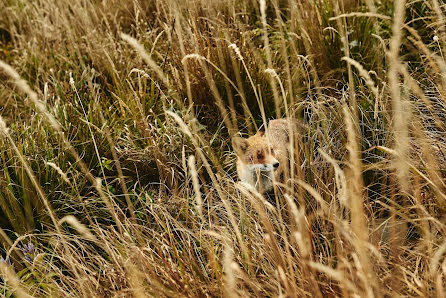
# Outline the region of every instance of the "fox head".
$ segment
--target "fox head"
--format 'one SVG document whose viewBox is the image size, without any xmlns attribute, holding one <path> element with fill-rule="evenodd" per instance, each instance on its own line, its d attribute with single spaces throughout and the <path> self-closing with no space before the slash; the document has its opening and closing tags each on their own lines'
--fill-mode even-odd
<svg viewBox="0 0 446 298">
<path fill-rule="evenodd" d="M 274 150 L 272 145 L 268 141 L 263 131 L 259 131 L 256 135 L 252 136 L 247 139 L 240 137 L 236 136 L 232 138 L 232 145 L 235 152 L 241 163 L 248 169 L 252 171 L 256 170 L 265 171 L 273 171 L 277 170 L 280 164 L 278 160 L 276 159 Z"/>
</svg>

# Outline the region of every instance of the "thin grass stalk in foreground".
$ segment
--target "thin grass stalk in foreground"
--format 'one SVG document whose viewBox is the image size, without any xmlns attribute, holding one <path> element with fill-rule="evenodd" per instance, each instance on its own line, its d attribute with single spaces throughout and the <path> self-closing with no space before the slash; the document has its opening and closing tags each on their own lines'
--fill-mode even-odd
<svg viewBox="0 0 446 298">
<path fill-rule="evenodd" d="M 346 178 L 350 180 L 349 187 L 349 201 L 351 220 L 351 224 L 352 230 L 357 240 L 356 246 L 358 250 L 359 260 L 361 267 L 357 269 L 363 272 L 361 274 L 365 274 L 364 279 L 368 281 L 364 285 L 366 289 L 367 295 L 373 295 L 373 289 L 375 289 L 377 295 L 381 296 L 380 292 L 381 290 L 376 282 L 376 277 L 369 259 L 370 255 L 367 251 L 366 244 L 369 240 L 368 237 L 369 231 L 367 226 L 364 208 L 363 192 L 364 184 L 363 186 L 362 167 L 360 157 L 360 148 L 358 142 L 358 138 L 356 134 L 356 129 L 352 120 L 352 116 L 347 106 L 345 104 L 343 108 L 344 113 L 348 143 L 347 148 L 349 152 L 350 172 L 350 177 Z"/>
<path fill-rule="evenodd" d="M 145 294 L 144 287 L 145 281 L 143 277 L 143 272 L 141 272 L 133 262 L 131 258 L 127 259 L 124 265 L 125 270 L 130 284 L 130 288 L 133 293 L 133 296 L 139 298 L 150 297 Z"/>
<path fill-rule="evenodd" d="M 392 183 L 395 178 L 390 176 L 390 183 L 399 186 L 400 194 L 402 201 L 400 205 L 404 211 L 408 204 L 408 196 L 412 190 L 410 182 L 411 178 L 410 173 L 410 157 L 409 153 L 410 147 L 409 122 L 411 121 L 411 107 L 403 96 L 400 85 L 400 75 L 401 65 L 400 52 L 405 16 L 405 0 L 397 0 L 395 4 L 395 8 L 392 26 L 392 35 L 387 55 L 388 61 L 388 79 L 392 104 L 392 113 L 391 115 L 393 123 L 392 128 L 394 145 L 394 151 L 397 153 L 392 162 L 394 168 L 396 173 L 397 183 Z M 401 249 L 404 239 L 400 236 L 396 236 L 390 244 L 390 253 L 396 260 L 402 253 Z M 397 211 L 394 206 L 391 210 L 390 222 L 392 235 L 396 235 L 396 231 L 394 227 L 396 223 Z M 395 291 L 399 292 L 402 286 L 400 280 L 394 279 L 392 282 L 392 287 Z M 398 196 L 396 190 L 392 188 L 390 202 L 396 205 Z M 391 270 L 394 275 L 398 275 L 403 270 L 396 264 L 392 264 Z"/>
<path fill-rule="evenodd" d="M 201 219 L 204 221 L 203 212 L 203 201 L 201 195 L 200 187 L 199 182 L 198 175 L 195 164 L 195 157 L 194 155 L 190 155 L 188 159 L 188 162 L 189 170 L 191 174 L 195 196 L 197 207 L 198 212 Z"/>
<path fill-rule="evenodd" d="M 17 277 L 16 275 L 10 267 L 10 266 L 3 262 L 0 262 L 0 272 L 3 277 L 4 278 L 6 283 L 11 285 L 12 287 L 12 292 L 19 298 L 28 298 L 33 297 L 26 293 L 26 290 L 21 286 L 20 281 Z"/>
<path fill-rule="evenodd" d="M 91 241 L 97 241 L 96 237 L 92 234 L 88 228 L 80 222 L 77 218 L 72 215 L 67 215 L 62 218 L 59 222 L 60 226 L 64 223 L 66 223 L 73 227 L 78 233 L 87 239 Z"/>
<path fill-rule="evenodd" d="M 405 0 L 397 0 L 395 4 L 395 13 L 392 26 L 392 37 L 390 42 L 390 46 L 388 54 L 389 67 L 388 72 L 388 77 L 392 101 L 393 119 L 394 146 L 395 150 L 398 154 L 394 160 L 394 165 L 398 179 L 398 181 L 402 191 L 407 194 L 410 188 L 409 181 L 409 170 L 406 161 L 408 157 L 409 145 L 409 134 L 407 122 L 409 116 L 407 111 L 409 108 L 402 99 L 399 83 L 399 77 L 400 61 L 399 52 L 401 44 L 402 34 L 402 29 L 404 24 L 405 6 Z"/>
<path fill-rule="evenodd" d="M 234 296 L 240 297 L 237 293 L 237 289 L 239 288 L 237 284 L 237 278 L 235 275 L 234 264 L 237 265 L 233 260 L 233 252 L 229 242 L 225 244 L 223 259 L 223 270 L 224 274 L 223 277 L 225 281 L 225 285 L 226 285 L 224 293 L 226 297 L 236 297 Z M 230 241 L 225 241 L 228 242 Z"/>
<path fill-rule="evenodd" d="M 350 17 L 372 17 L 385 20 L 391 20 L 392 18 L 388 16 L 376 13 L 370 12 L 350 12 L 352 13 L 348 13 L 340 14 L 334 17 L 331 17 L 329 20 L 331 21 L 343 18 Z M 366 1 L 369 2 L 369 0 Z"/>
</svg>

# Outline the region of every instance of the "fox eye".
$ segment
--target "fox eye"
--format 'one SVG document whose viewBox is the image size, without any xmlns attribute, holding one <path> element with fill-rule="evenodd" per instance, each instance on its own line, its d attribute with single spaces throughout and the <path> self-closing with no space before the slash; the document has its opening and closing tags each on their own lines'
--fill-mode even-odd
<svg viewBox="0 0 446 298">
<path fill-rule="evenodd" d="M 259 159 L 259 160 L 263 158 L 263 154 L 260 152 L 258 152 L 257 155 L 257 159 Z"/>
<path fill-rule="evenodd" d="M 274 154 L 274 150 L 271 146 L 270 150 L 271 154 Z"/>
</svg>

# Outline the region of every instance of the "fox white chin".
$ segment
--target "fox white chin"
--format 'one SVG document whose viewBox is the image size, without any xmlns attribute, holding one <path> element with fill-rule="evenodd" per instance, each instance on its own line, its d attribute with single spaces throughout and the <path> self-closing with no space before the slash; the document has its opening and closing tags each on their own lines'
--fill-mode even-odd
<svg viewBox="0 0 446 298">
<path fill-rule="evenodd" d="M 271 164 L 253 164 L 243 168 L 240 174 L 240 180 L 251 185 L 254 185 L 257 190 L 262 193 L 270 191 L 273 189 L 273 184 L 274 174 L 277 169 Z"/>
</svg>

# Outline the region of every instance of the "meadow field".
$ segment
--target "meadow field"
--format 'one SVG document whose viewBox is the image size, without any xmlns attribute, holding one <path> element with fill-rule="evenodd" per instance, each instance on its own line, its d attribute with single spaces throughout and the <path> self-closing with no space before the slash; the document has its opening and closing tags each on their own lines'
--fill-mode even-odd
<svg viewBox="0 0 446 298">
<path fill-rule="evenodd" d="M 189 0 L 1 0 L 0 5 L 0 297 L 390 297 L 399 296 L 446 297 L 446 59 L 446 4 L 441 0 Z M 291 170 L 284 184 L 276 183 L 273 194 L 261 195 L 253 187 L 237 181 L 231 138 L 235 135 L 250 136 L 269 119 L 295 117 L 304 129 L 292 139 Z"/>
</svg>

